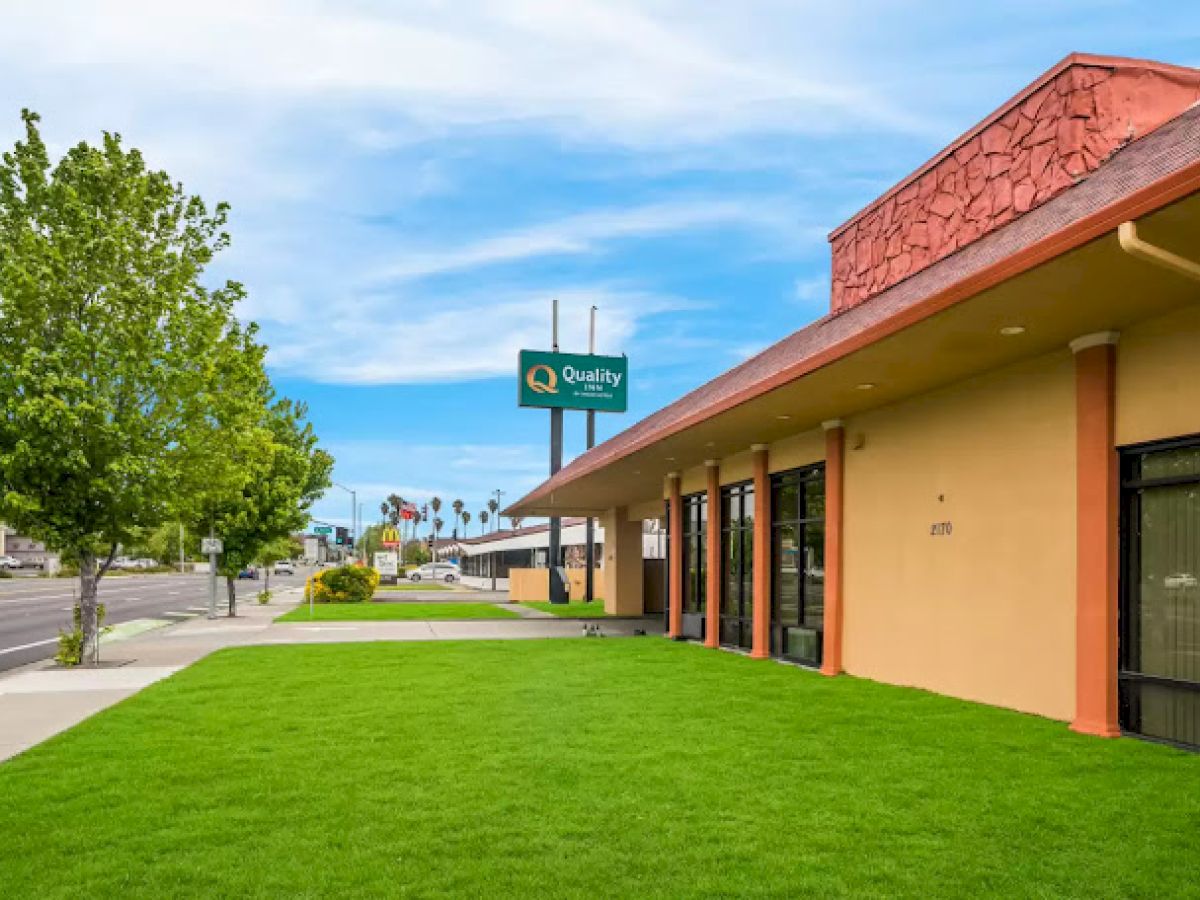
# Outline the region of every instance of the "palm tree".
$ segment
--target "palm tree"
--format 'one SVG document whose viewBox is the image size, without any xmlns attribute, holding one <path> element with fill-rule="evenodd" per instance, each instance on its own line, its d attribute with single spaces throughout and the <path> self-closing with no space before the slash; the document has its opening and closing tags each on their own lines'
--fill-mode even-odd
<svg viewBox="0 0 1200 900">
<path fill-rule="evenodd" d="M 494 499 L 489 499 L 487 503 L 488 508 L 495 520 L 497 527 L 499 524 L 499 518 L 495 516 L 499 507 L 498 501 Z"/>
<path fill-rule="evenodd" d="M 472 517 L 470 511 L 464 510 L 460 513 L 463 526 L 463 538 L 467 537 L 469 523 Z"/>
<path fill-rule="evenodd" d="M 489 520 L 489 514 L 488 510 L 484 510 L 479 513 L 479 518 L 481 526 L 481 534 L 486 530 L 486 526 Z"/>
<path fill-rule="evenodd" d="M 510 525 L 513 530 L 516 530 L 520 528 L 523 521 L 523 517 L 517 516 L 509 516 Z"/>
<path fill-rule="evenodd" d="M 433 496 L 430 501 L 429 505 L 432 511 L 435 523 L 440 521 L 437 517 L 442 505 L 441 497 Z M 440 526 L 433 527 L 432 556 L 435 562 L 436 560 L 437 532 Z M 429 518 L 427 513 L 426 519 L 428 522 Z"/>
<path fill-rule="evenodd" d="M 452 502 L 452 508 L 455 514 L 455 532 L 457 535 L 458 527 L 458 523 L 461 518 L 464 508 L 464 504 L 461 499 L 457 499 Z"/>
</svg>

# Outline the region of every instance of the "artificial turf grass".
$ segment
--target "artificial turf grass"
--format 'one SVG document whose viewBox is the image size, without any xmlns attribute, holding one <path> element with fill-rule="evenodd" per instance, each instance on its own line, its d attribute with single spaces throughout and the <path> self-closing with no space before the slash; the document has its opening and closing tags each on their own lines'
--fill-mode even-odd
<svg viewBox="0 0 1200 900">
<path fill-rule="evenodd" d="M 273 621 L 284 623 L 318 621 L 395 621 L 418 620 L 490 619 L 506 619 L 519 618 L 518 614 L 497 604 L 441 602 L 426 603 L 414 602 L 394 602 L 388 603 L 371 602 L 367 603 L 316 603 L 310 608 L 307 602 L 278 617 Z"/>
<path fill-rule="evenodd" d="M 1181 896 L 1199 884 L 1200 757 L 1129 739 L 1106 741 L 1073 734 L 1060 723 L 851 678 L 826 679 L 811 672 L 652 638 L 280 646 L 221 651 L 0 767 L 0 881 L 7 897 L 483 895 L 495 896 Z"/>
<path fill-rule="evenodd" d="M 603 601 L 595 600 L 591 603 L 584 603 L 574 602 L 566 604 L 554 604 L 547 601 L 523 601 L 519 605 L 529 608 L 544 611 L 563 618 L 601 618 L 606 617 Z"/>
</svg>

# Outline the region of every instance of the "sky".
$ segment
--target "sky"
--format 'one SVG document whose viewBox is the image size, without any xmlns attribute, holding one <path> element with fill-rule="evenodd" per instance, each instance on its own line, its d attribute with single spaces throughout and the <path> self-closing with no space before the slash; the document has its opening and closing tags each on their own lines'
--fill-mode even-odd
<svg viewBox="0 0 1200 900">
<path fill-rule="evenodd" d="M 597 351 L 629 355 L 629 411 L 597 416 L 598 440 L 612 435 L 826 312 L 829 286 L 828 233 L 1071 51 L 1118 54 L 1200 67 L 1200 4 L 1178 2 L 864 2 L 621 0 L 205 1 L 0 0 L 0 147 L 18 139 L 22 106 L 38 110 L 52 153 L 113 130 L 194 194 L 231 203 L 232 246 L 209 268 L 209 280 L 240 280 L 249 294 L 238 315 L 260 324 L 278 392 L 305 402 L 322 445 L 336 457 L 335 482 L 356 492 L 366 523 L 377 520 L 382 497 L 462 499 L 475 520 L 496 489 L 513 501 L 548 475 L 548 413 L 516 406 L 516 361 L 519 348 L 549 348 L 551 298 L 560 300 L 562 350 L 586 351 L 588 309 L 597 306 Z M 313 517 L 334 525 L 351 521 L 350 493 L 334 487 L 314 506 Z M 584 414 L 566 413 L 566 459 L 583 451 Z"/>
</svg>

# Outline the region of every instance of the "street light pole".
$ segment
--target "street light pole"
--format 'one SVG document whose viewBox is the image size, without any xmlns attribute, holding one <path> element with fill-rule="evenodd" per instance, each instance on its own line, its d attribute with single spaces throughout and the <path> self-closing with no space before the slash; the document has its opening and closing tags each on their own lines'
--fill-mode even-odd
<svg viewBox="0 0 1200 900">
<path fill-rule="evenodd" d="M 332 485 L 350 493 L 352 502 L 350 529 L 354 533 L 354 540 L 357 541 L 357 535 L 356 522 L 358 505 L 356 491 L 341 484 L 333 481 Z M 345 548 L 343 548 L 343 553 L 345 552 Z"/>
<path fill-rule="evenodd" d="M 493 549 L 489 554 L 492 579 L 492 592 L 496 591 L 497 587 L 497 566 L 496 551 Z M 494 531 L 498 530 L 498 524 L 500 513 L 501 498 L 505 492 L 499 489 L 494 490 L 496 501 L 496 521 L 494 524 Z"/>
</svg>

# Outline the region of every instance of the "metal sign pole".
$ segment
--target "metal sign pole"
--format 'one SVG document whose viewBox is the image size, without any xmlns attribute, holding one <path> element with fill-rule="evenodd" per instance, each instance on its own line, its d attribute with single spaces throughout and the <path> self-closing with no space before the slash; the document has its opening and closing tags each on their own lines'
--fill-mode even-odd
<svg viewBox="0 0 1200 900">
<path fill-rule="evenodd" d="M 553 515 L 550 519 L 549 542 L 549 601 L 553 604 L 565 604 L 567 599 L 560 569 L 561 537 L 561 518 Z M 559 407 L 550 409 L 550 476 L 552 477 L 561 469 L 562 459 L 563 424 L 563 410 Z M 559 349 L 558 338 L 558 300 L 554 298 L 552 308 L 552 351 L 557 353 Z"/>
<path fill-rule="evenodd" d="M 586 518 L 585 535 L 585 603 L 591 603 L 594 598 L 594 575 L 595 557 L 594 534 L 594 519 L 590 516 Z M 586 449 L 593 449 L 595 442 L 595 410 L 589 409 L 586 413 Z M 590 310 L 589 335 L 589 354 L 595 354 L 595 316 L 597 307 L 593 305 Z"/>
<path fill-rule="evenodd" d="M 216 619 L 217 589 L 216 579 L 217 557 L 215 550 L 215 533 L 210 526 L 209 557 L 210 591 L 208 615 L 207 619 Z"/>
</svg>

